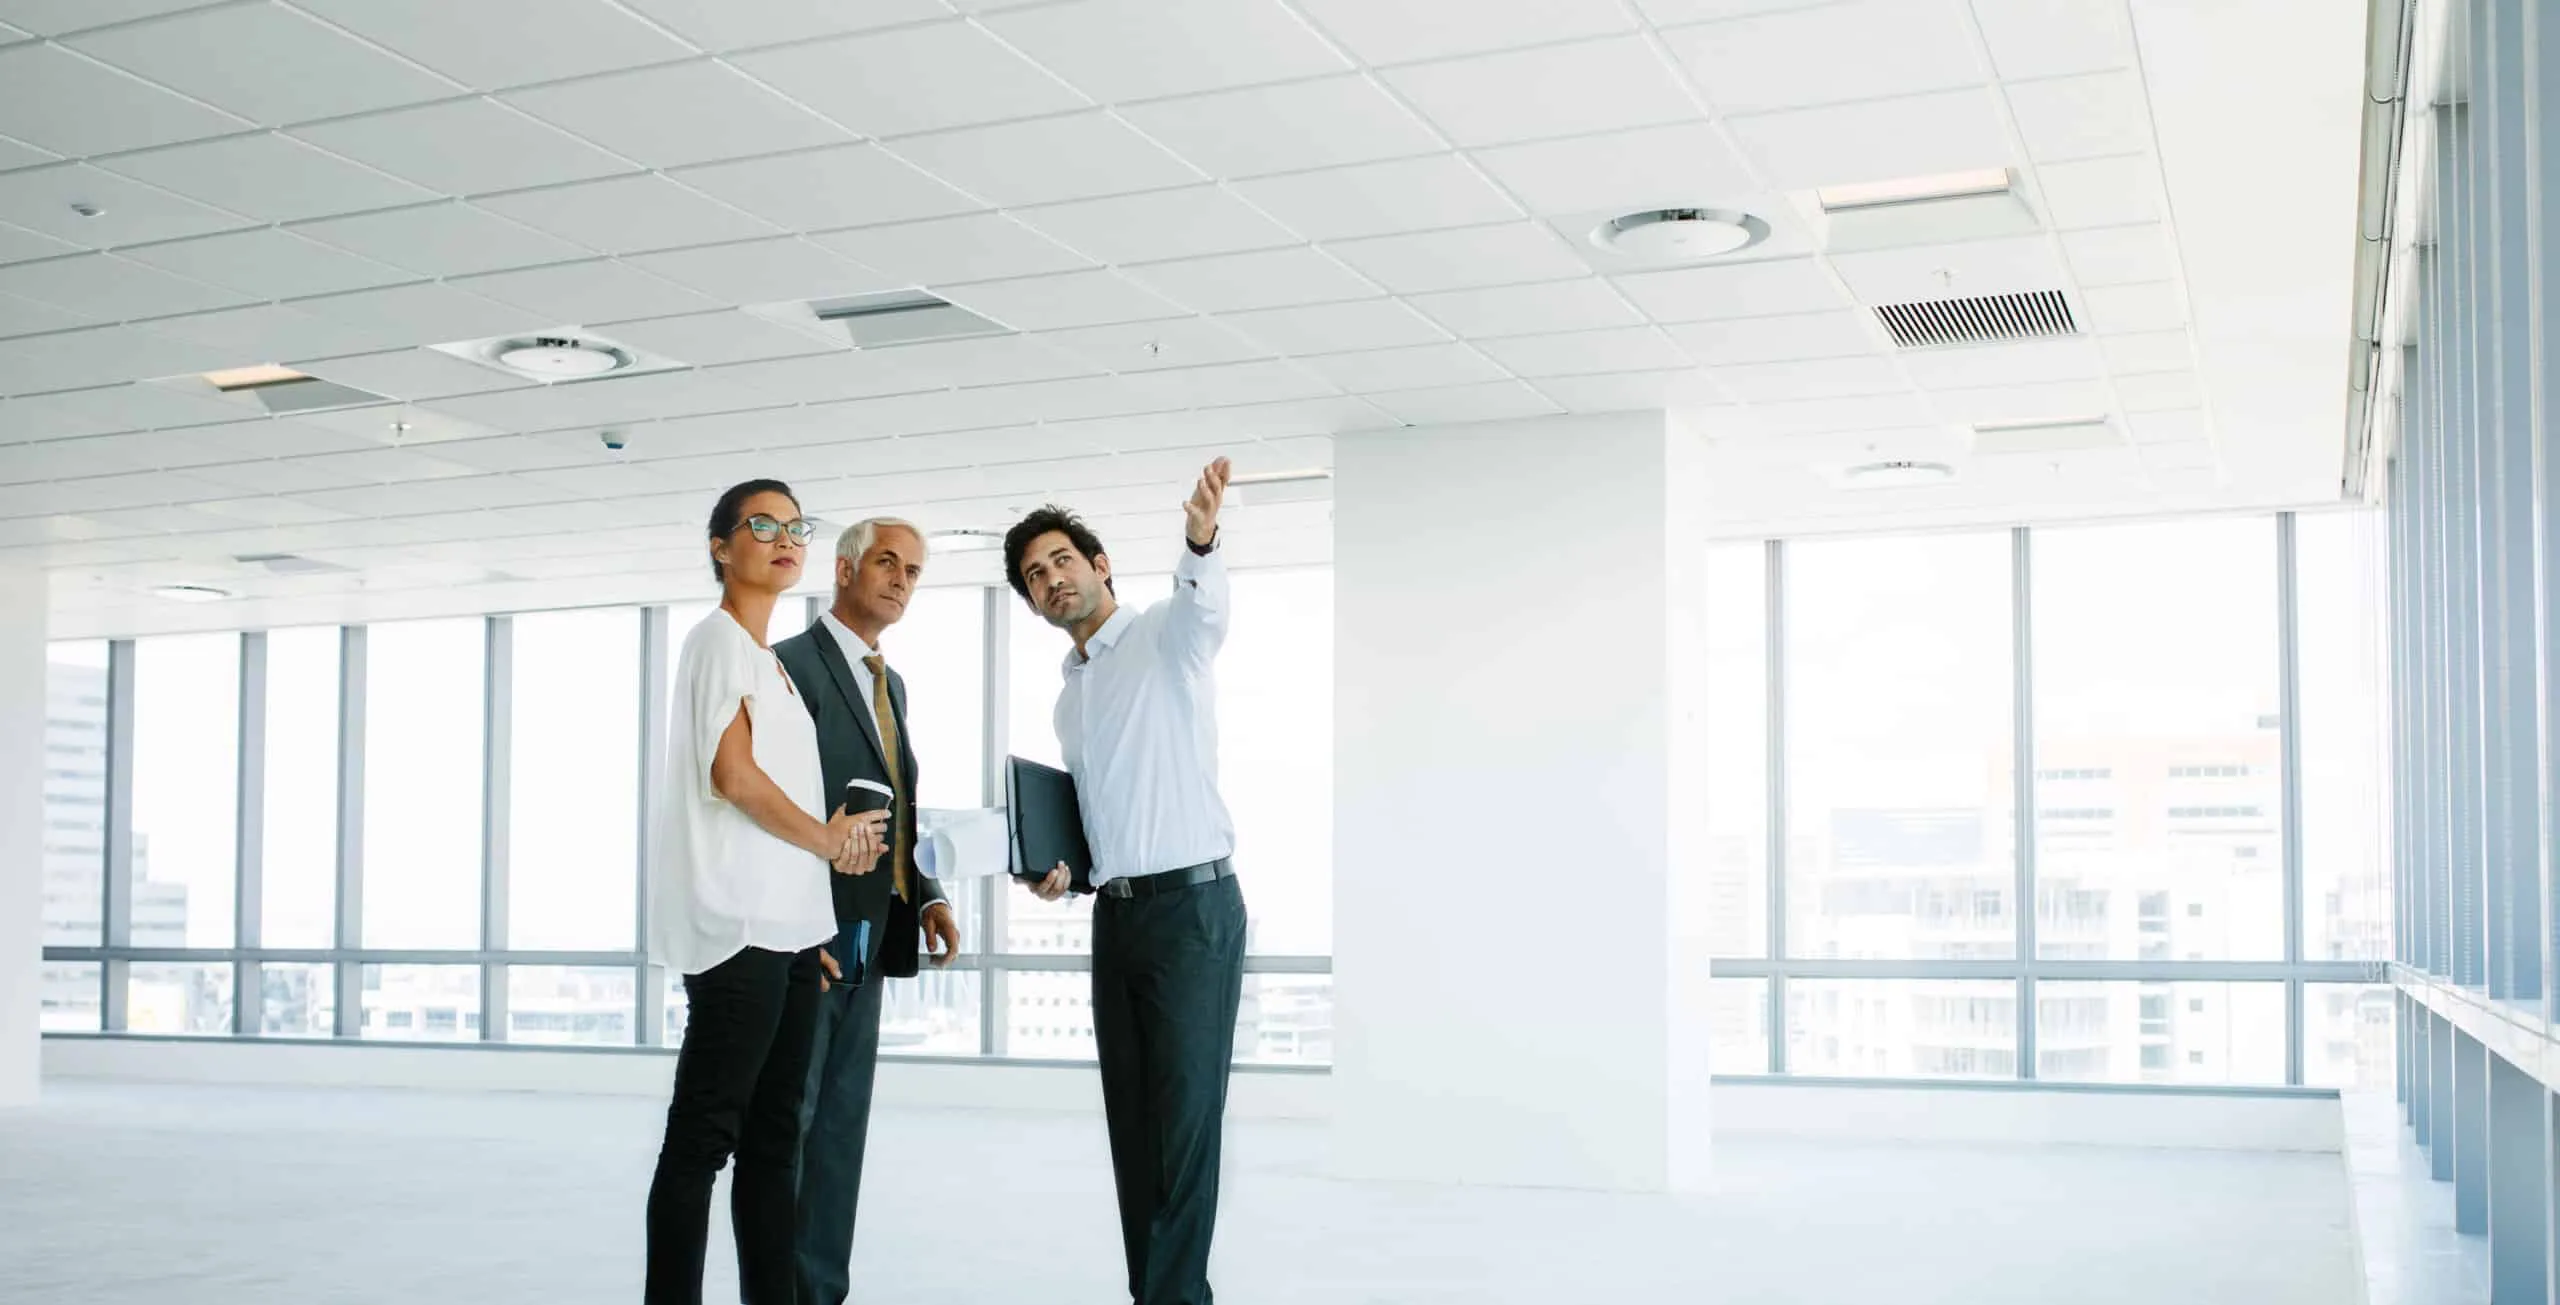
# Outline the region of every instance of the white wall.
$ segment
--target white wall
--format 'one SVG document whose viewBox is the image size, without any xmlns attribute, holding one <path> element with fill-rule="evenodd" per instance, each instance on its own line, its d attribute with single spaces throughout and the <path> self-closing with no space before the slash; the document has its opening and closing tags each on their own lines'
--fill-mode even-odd
<svg viewBox="0 0 2560 1305">
<path fill-rule="evenodd" d="M 43 807 L 42 784 L 46 704 L 46 629 L 47 589 L 44 574 L 36 568 L 0 566 L 0 1107 L 33 1103 L 38 1092 L 40 1059 L 41 890 L 43 866 Z"/>
<path fill-rule="evenodd" d="M 1701 814 L 1703 555 L 1696 440 L 1657 413 L 1545 419 L 1340 437 L 1336 457 L 1336 1163 L 1347 1176 L 1641 1190 L 1702 1185 L 1706 1170 L 1706 965 Z"/>
</svg>

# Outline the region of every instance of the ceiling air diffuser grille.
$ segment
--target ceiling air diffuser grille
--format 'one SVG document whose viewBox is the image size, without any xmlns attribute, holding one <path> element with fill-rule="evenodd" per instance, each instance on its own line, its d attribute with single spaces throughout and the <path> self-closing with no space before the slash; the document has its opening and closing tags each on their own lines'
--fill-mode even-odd
<svg viewBox="0 0 2560 1305">
<path fill-rule="evenodd" d="M 2007 342 L 2076 334 L 2078 329 L 2064 296 L 2058 290 L 1974 297 L 1941 299 L 1878 306 L 1873 310 L 1901 349 Z"/>
</svg>

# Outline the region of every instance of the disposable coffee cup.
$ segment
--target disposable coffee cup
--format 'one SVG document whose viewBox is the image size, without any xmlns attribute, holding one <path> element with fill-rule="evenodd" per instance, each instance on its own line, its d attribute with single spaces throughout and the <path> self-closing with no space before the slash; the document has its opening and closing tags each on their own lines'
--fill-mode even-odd
<svg viewBox="0 0 2560 1305">
<path fill-rule="evenodd" d="M 849 812 L 856 815 L 889 809 L 894 803 L 894 792 L 889 786 L 872 780 L 857 778 L 849 781 L 845 789 L 841 805 Z"/>
</svg>

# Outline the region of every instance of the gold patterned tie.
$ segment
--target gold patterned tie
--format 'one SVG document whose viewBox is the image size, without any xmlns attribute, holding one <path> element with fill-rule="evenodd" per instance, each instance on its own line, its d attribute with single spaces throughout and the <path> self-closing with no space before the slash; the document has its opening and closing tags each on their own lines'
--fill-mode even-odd
<svg viewBox="0 0 2560 1305">
<path fill-rule="evenodd" d="M 901 900 L 908 900 L 912 861 L 911 833 L 907 822 L 899 817 L 906 807 L 906 782 L 901 765 L 901 742 L 897 727 L 884 657 L 874 654 L 862 659 L 872 678 L 875 721 L 894 795 L 891 823 L 894 829 L 891 866 L 893 890 Z"/>
</svg>

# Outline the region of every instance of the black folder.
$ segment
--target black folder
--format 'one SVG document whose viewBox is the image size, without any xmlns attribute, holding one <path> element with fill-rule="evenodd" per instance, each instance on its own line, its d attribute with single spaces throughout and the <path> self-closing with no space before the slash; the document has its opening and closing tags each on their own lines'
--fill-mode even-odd
<svg viewBox="0 0 2560 1305">
<path fill-rule="evenodd" d="M 1072 892 L 1092 893 L 1092 856 L 1085 836 L 1072 777 L 1064 770 L 1009 755 L 1006 770 L 1006 796 L 1011 838 L 1011 871 L 1018 877 L 1037 881 L 1062 861 L 1070 868 Z"/>
</svg>

